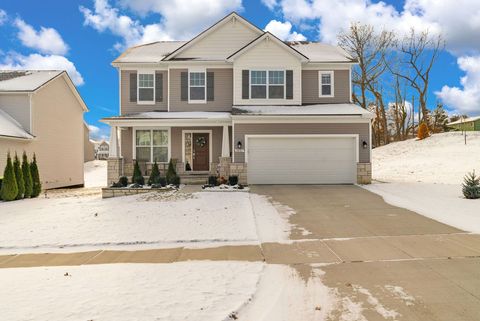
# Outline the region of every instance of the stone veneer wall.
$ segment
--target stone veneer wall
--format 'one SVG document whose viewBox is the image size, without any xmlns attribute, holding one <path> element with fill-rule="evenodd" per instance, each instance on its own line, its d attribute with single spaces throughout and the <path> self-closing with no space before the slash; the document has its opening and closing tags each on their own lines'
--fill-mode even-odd
<svg viewBox="0 0 480 321">
<path fill-rule="evenodd" d="M 107 186 L 109 186 L 114 182 L 118 182 L 119 179 L 122 174 L 123 159 L 121 158 L 108 158 L 107 163 Z"/>
<path fill-rule="evenodd" d="M 230 175 L 234 175 L 238 176 L 239 182 L 241 184 L 247 184 L 247 163 L 231 163 L 230 166 Z"/>
<path fill-rule="evenodd" d="M 357 183 L 360 184 L 371 184 L 372 178 L 372 168 L 371 163 L 357 163 Z"/>
</svg>

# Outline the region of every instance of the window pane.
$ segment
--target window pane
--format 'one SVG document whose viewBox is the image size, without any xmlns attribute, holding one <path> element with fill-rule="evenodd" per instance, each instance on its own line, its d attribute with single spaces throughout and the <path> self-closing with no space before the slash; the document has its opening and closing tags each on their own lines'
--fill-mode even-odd
<svg viewBox="0 0 480 321">
<path fill-rule="evenodd" d="M 282 71 L 269 71 L 269 84 L 284 84 L 284 72 Z"/>
<path fill-rule="evenodd" d="M 284 97 L 284 87 L 283 85 L 281 86 L 269 86 L 269 98 L 276 99 L 283 99 Z"/>
<path fill-rule="evenodd" d="M 205 87 L 190 87 L 190 99 L 193 100 L 205 100 Z"/>
<path fill-rule="evenodd" d="M 154 100 L 153 95 L 154 97 L 154 92 L 153 88 L 139 88 L 139 101 L 152 101 Z"/>
<path fill-rule="evenodd" d="M 150 162 L 150 147 L 136 147 L 136 160 Z"/>
<path fill-rule="evenodd" d="M 153 145 L 155 146 L 164 145 L 168 145 L 168 131 L 164 130 L 154 130 L 153 133 Z"/>
<path fill-rule="evenodd" d="M 331 85 L 322 85 L 322 95 L 331 95 Z"/>
<path fill-rule="evenodd" d="M 266 86 L 253 86 L 252 84 L 251 89 L 251 98 L 266 98 Z"/>
<path fill-rule="evenodd" d="M 251 71 L 251 84 L 266 84 L 266 71 Z"/>
<path fill-rule="evenodd" d="M 153 162 L 168 162 L 168 148 L 166 147 L 153 147 Z"/>
<path fill-rule="evenodd" d="M 191 72 L 190 75 L 190 86 L 205 86 L 205 73 L 203 72 Z"/>
<path fill-rule="evenodd" d="M 149 146 L 150 146 L 151 138 L 150 136 L 151 134 L 150 130 L 137 130 L 136 133 L 136 145 Z"/>
<path fill-rule="evenodd" d="M 331 75 L 329 74 L 322 74 L 321 77 L 322 84 L 331 84 Z"/>
<path fill-rule="evenodd" d="M 139 86 L 140 88 L 144 87 L 151 88 L 154 86 L 154 75 L 152 74 L 139 74 Z"/>
</svg>

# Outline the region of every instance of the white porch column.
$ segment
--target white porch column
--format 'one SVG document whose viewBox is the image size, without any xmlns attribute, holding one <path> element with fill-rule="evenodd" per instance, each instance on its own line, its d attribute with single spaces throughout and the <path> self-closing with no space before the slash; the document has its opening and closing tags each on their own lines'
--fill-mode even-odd
<svg viewBox="0 0 480 321">
<path fill-rule="evenodd" d="M 223 129 L 222 150 L 221 157 L 230 157 L 229 135 L 229 133 L 228 126 L 224 124 Z"/>
<path fill-rule="evenodd" d="M 119 152 L 118 133 L 118 127 L 114 126 L 111 126 L 110 138 L 109 151 L 109 158 L 118 158 L 119 156 Z"/>
</svg>

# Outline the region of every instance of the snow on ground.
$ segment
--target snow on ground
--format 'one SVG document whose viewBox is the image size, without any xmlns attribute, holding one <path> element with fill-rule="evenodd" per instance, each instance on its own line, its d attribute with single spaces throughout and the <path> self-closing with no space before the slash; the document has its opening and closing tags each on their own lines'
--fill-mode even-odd
<svg viewBox="0 0 480 321">
<path fill-rule="evenodd" d="M 84 162 L 84 183 L 85 187 L 103 187 L 107 186 L 107 161 L 103 160 L 92 160 L 94 161 Z"/>
<path fill-rule="evenodd" d="M 363 185 L 364 188 L 383 197 L 386 202 L 392 205 L 402 207 L 418 213 L 438 221 L 469 232 L 480 233 L 480 200 L 469 200 L 464 198 L 461 191 L 461 185 L 453 184 L 436 184 L 414 183 L 375 183 L 377 184 Z"/>
<path fill-rule="evenodd" d="M 16 321 L 39 320 L 102 320 L 106 321 L 139 320 L 194 321 L 200 320 L 219 321 L 230 319 L 229 315 L 242 308 L 254 294 L 261 272 L 264 267 L 264 263 L 232 262 L 204 262 L 193 261 L 167 264 L 121 264 L 72 266 L 66 267 L 45 267 L 0 269 L 0 294 L 2 309 L 2 320 Z"/>
<path fill-rule="evenodd" d="M 452 132 L 448 133 L 435 134 L 424 140 L 419 141 L 414 139 L 393 143 L 372 150 L 372 174 L 374 179 L 387 182 L 417 182 L 432 183 L 461 184 L 466 173 L 475 169 L 480 175 L 480 133 L 476 132 L 471 132 L 467 133 L 467 145 L 464 144 L 464 138 L 460 132 Z"/>
</svg>

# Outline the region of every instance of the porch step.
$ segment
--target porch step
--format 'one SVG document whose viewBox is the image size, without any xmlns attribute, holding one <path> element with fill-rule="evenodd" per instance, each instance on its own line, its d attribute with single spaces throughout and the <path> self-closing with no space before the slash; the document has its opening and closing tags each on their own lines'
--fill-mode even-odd
<svg viewBox="0 0 480 321">
<path fill-rule="evenodd" d="M 181 183 L 183 184 L 198 185 L 202 185 L 207 183 L 208 179 L 208 175 L 180 175 Z"/>
</svg>

